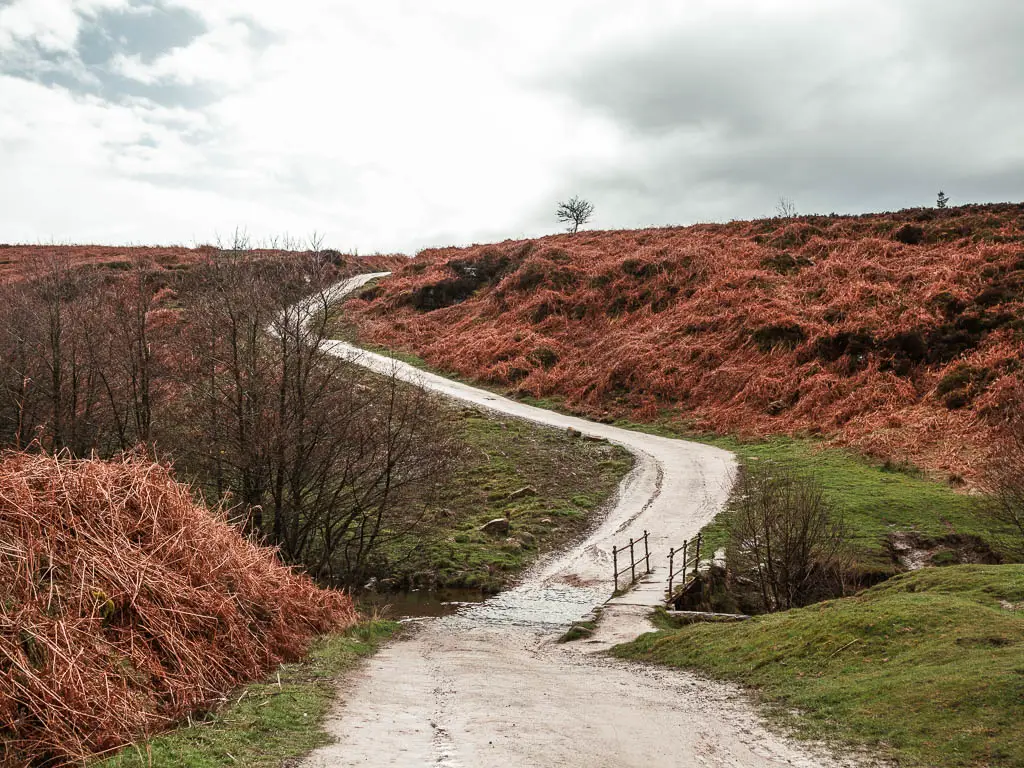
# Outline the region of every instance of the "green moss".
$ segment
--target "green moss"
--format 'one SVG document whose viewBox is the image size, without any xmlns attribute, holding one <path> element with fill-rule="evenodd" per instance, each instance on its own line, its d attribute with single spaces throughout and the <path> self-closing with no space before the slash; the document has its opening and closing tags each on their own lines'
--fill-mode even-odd
<svg viewBox="0 0 1024 768">
<path fill-rule="evenodd" d="M 373 653 L 381 643 L 397 631 L 399 625 L 392 622 L 375 621 L 361 624 L 346 633 L 322 638 L 302 662 L 284 665 L 264 682 L 250 685 L 231 695 L 229 704 L 208 714 L 205 719 L 158 736 L 124 750 L 115 756 L 93 764 L 98 768 L 220 768 L 224 766 L 247 766 L 251 768 L 277 768 L 285 760 L 299 757 L 331 741 L 322 728 L 322 723 L 336 697 L 338 676 L 352 668 L 360 659 Z"/>
<path fill-rule="evenodd" d="M 1024 766 L 1024 612 L 1016 608 L 1024 599 L 1024 565 L 999 566 L 955 566 L 900 575 L 859 595 L 733 624 L 699 624 L 651 633 L 613 650 L 616 656 L 694 669 L 713 676 L 737 681 L 755 688 L 774 713 L 804 737 L 859 744 L 907 766 Z"/>
</svg>

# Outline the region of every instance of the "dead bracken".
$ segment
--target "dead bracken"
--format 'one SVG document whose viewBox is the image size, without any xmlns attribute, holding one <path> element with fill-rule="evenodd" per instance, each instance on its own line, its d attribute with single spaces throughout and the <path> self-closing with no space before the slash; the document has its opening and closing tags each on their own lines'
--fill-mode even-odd
<svg viewBox="0 0 1024 768">
<path fill-rule="evenodd" d="M 240 683 L 259 677 L 282 661 L 299 658 L 313 635 L 353 625 L 357 617 L 350 599 L 341 592 L 320 590 L 312 581 L 280 565 L 272 550 L 253 545 L 218 515 L 194 500 L 188 487 L 175 482 L 167 468 L 138 456 L 110 462 L 8 453 L 0 463 L 0 766 L 57 765 L 79 762 L 165 728 L 197 707 L 215 704 Z"/>
<path fill-rule="evenodd" d="M 853 216 L 816 216 L 630 231 L 588 232 L 482 246 L 426 250 L 394 274 L 371 299 L 356 298 L 347 305 L 364 341 L 414 352 L 442 369 L 534 397 L 558 397 L 564 406 L 591 418 L 683 418 L 694 427 L 721 433 L 825 435 L 868 455 L 974 478 L 991 450 L 991 437 L 1021 381 L 1024 333 L 1024 204 L 1002 204 Z M 473 285 L 445 300 L 441 289 L 472 268 Z M 427 305 L 410 302 L 409 297 L 427 293 L 440 299 Z"/>
</svg>

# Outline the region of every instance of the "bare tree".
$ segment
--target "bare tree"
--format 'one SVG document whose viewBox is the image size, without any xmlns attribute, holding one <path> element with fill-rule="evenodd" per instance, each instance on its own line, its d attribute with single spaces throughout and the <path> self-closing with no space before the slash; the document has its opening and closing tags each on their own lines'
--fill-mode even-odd
<svg viewBox="0 0 1024 768">
<path fill-rule="evenodd" d="M 418 525 L 457 456 L 455 433 L 441 409 L 427 393 L 328 355 L 328 287 L 336 275 L 314 252 L 282 259 L 257 259 L 243 251 L 230 250 L 212 264 L 189 312 L 187 349 L 178 378 L 184 390 L 186 434 L 179 436 L 181 463 L 211 495 L 229 498 L 250 533 L 279 547 L 284 560 L 304 566 L 322 580 L 355 584 L 382 559 L 382 546 Z M 320 289 L 316 302 L 298 302 L 307 291 Z"/>
<path fill-rule="evenodd" d="M 79 456 L 98 446 L 100 383 L 89 357 L 86 328 L 95 318 L 94 308 L 101 300 L 95 275 L 74 268 L 66 255 L 46 250 L 28 265 L 26 278 L 11 289 L 17 326 L 6 334 L 7 357 L 4 364 L 13 379 L 8 388 L 15 400 L 18 413 L 15 443 L 23 445 L 36 438 L 52 449 L 67 449 Z"/>
<path fill-rule="evenodd" d="M 594 205 L 586 200 L 575 196 L 566 202 L 559 202 L 556 213 L 558 221 L 567 224 L 569 233 L 576 233 L 580 227 L 588 222 L 594 210 Z"/>
<path fill-rule="evenodd" d="M 26 449 L 35 439 L 42 447 L 109 456 L 141 444 L 175 461 L 177 469 L 213 500 L 225 502 L 253 536 L 279 546 L 283 558 L 331 582 L 353 584 L 386 560 L 385 545 L 408 536 L 432 508 L 435 493 L 453 468 L 461 445 L 447 411 L 429 393 L 327 354 L 329 289 L 339 277 L 336 264 L 323 257 L 320 235 L 313 235 L 304 254 L 252 252 L 245 234 L 237 231 L 233 240 L 208 260 L 171 274 L 139 261 L 113 272 L 79 268 L 59 253 L 45 253 L 24 280 L 0 286 L 0 443 Z"/>
<path fill-rule="evenodd" d="M 792 218 L 798 215 L 794 202 L 790 199 L 784 196 L 779 196 L 776 206 L 776 218 Z"/>
<path fill-rule="evenodd" d="M 797 474 L 769 462 L 741 468 L 729 513 L 729 539 L 727 560 L 734 571 L 753 580 L 760 591 L 761 600 L 766 611 L 787 610 L 844 592 L 844 559 L 845 527 L 841 518 L 830 509 L 824 498 L 820 484 L 814 477 Z"/>
</svg>

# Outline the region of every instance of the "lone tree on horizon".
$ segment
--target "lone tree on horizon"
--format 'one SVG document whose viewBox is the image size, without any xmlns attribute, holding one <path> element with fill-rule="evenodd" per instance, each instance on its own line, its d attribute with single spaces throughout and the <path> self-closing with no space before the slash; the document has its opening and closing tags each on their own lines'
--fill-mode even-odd
<svg viewBox="0 0 1024 768">
<path fill-rule="evenodd" d="M 938 193 L 936 201 L 936 207 L 940 209 L 945 209 L 947 206 L 949 200 L 948 196 L 941 189 Z"/>
<path fill-rule="evenodd" d="M 585 224 L 589 221 L 594 209 L 594 205 L 586 200 L 575 196 L 566 202 L 559 202 L 556 214 L 559 221 L 568 224 L 568 231 L 571 233 L 576 233 L 581 225 Z"/>
</svg>

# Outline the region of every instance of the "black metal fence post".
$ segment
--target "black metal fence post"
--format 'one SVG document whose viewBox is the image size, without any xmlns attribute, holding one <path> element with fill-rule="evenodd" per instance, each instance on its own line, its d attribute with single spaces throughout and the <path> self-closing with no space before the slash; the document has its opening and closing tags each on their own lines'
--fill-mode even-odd
<svg viewBox="0 0 1024 768">
<path fill-rule="evenodd" d="M 617 549 L 613 544 L 613 559 L 614 581 L 614 588 L 615 592 L 618 592 L 618 580 L 619 570 L 617 566 Z"/>
<path fill-rule="evenodd" d="M 646 573 L 649 574 L 653 571 L 650 566 L 649 541 L 648 543 L 649 534 L 645 529 L 644 534 L 645 557 L 646 565 Z"/>
<path fill-rule="evenodd" d="M 630 555 L 631 565 L 631 584 L 636 581 L 635 567 L 634 544 L 634 539 L 630 537 L 629 544 Z"/>
<path fill-rule="evenodd" d="M 675 549 L 670 548 L 670 552 L 668 557 L 669 561 L 669 568 L 667 596 L 668 600 L 672 600 L 673 590 L 674 564 L 674 557 Z"/>
</svg>

